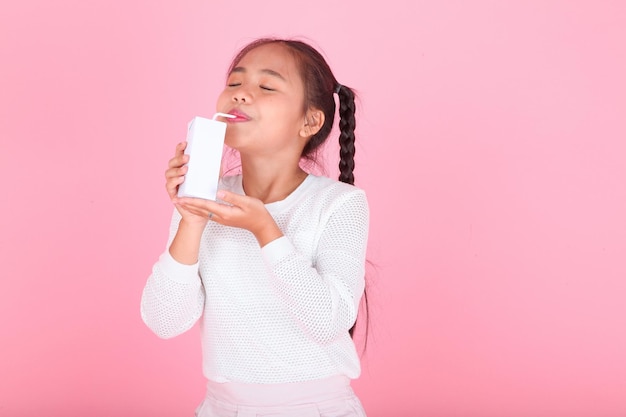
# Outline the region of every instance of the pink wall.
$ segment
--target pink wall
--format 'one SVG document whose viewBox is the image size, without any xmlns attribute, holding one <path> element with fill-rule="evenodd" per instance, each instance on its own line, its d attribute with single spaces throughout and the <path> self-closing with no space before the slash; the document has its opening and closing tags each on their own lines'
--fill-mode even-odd
<svg viewBox="0 0 626 417">
<path fill-rule="evenodd" d="M 364 373 L 354 385 L 372 417 L 403 416 L 463 417 L 626 416 L 626 80 L 626 3 L 619 1 L 323 1 L 314 3 L 274 0 L 259 2 L 193 1 L 180 2 L 128 1 L 29 0 L 4 4 L 0 16 L 0 168 L 3 185 L 0 224 L 0 416 L 79 415 L 191 416 L 204 391 L 197 329 L 169 342 L 158 340 L 141 322 L 138 309 L 141 290 L 153 262 L 164 246 L 171 207 L 163 190 L 163 169 L 175 143 L 183 138 L 185 125 L 193 115 L 210 115 L 230 57 L 245 42 L 260 35 L 305 36 L 322 46 L 340 81 L 361 91 L 357 183 L 368 191 L 372 212 L 370 259 L 379 266 L 371 277 L 372 335 L 364 361 Z"/>
</svg>

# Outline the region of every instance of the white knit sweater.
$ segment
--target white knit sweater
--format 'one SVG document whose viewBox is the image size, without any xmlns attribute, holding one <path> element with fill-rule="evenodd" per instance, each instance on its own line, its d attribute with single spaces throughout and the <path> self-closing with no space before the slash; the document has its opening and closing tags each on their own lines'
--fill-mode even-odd
<svg viewBox="0 0 626 417">
<path fill-rule="evenodd" d="M 356 379 L 360 372 L 359 358 L 348 331 L 355 321 L 364 286 L 365 257 L 368 233 L 369 213 L 365 192 L 355 187 L 323 177 L 309 175 L 301 185 L 284 200 L 265 205 L 285 235 L 260 248 L 253 234 L 246 230 L 224 226 L 210 221 L 203 233 L 198 263 L 192 266 L 177 263 L 166 250 L 156 263 L 144 289 L 141 304 L 142 319 L 161 338 L 170 338 L 187 331 L 201 318 L 204 375 L 215 382 L 280 383 L 314 380 L 340 374 Z M 220 187 L 243 195 L 240 175 L 223 178 Z M 168 247 L 174 236 L 181 216 L 175 211 L 171 223 Z"/>
</svg>

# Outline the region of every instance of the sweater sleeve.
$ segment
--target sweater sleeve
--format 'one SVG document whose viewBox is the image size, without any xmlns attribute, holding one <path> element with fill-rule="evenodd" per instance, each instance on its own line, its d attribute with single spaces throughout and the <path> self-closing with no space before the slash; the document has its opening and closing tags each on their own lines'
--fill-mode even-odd
<svg viewBox="0 0 626 417">
<path fill-rule="evenodd" d="M 262 254 L 269 269 L 273 285 L 291 313 L 311 338 L 321 344 L 328 344 L 346 333 L 355 323 L 360 301 L 365 285 L 365 260 L 369 223 L 369 211 L 365 193 L 359 189 L 335 204 L 327 221 L 323 224 L 317 249 L 312 262 L 297 251 L 291 241 L 285 236 L 271 242 L 262 248 Z"/>
<path fill-rule="evenodd" d="M 158 336 L 162 338 L 172 338 L 190 329 L 197 321 L 202 314 L 205 297 L 204 291 L 198 270 L 198 264 L 185 265 L 178 262 L 169 254 L 169 247 L 176 233 L 180 219 L 179 213 L 175 210 L 170 227 L 170 234 L 166 250 L 154 265 L 151 273 L 144 288 L 141 300 L 141 316 L 145 324 Z"/>
</svg>

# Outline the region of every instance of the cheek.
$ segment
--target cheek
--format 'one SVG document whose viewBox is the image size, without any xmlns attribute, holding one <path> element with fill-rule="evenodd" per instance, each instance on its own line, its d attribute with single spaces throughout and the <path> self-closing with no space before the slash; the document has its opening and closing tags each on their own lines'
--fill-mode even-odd
<svg viewBox="0 0 626 417">
<path fill-rule="evenodd" d="M 274 116 L 279 118 L 287 124 L 292 124 L 301 120 L 304 116 L 302 111 L 302 107 L 299 103 L 292 101 L 276 101 L 272 107 L 274 110 Z"/>
</svg>

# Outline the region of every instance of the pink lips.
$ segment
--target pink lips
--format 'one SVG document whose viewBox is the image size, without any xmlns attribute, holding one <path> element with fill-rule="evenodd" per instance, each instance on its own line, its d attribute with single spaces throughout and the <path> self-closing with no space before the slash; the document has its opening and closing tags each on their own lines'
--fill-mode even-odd
<svg viewBox="0 0 626 417">
<path fill-rule="evenodd" d="M 226 120 L 228 123 L 232 123 L 245 122 L 250 120 L 252 118 L 242 111 L 238 109 L 233 109 L 228 112 L 228 113 L 236 117 L 234 118 L 230 118 Z"/>
</svg>

